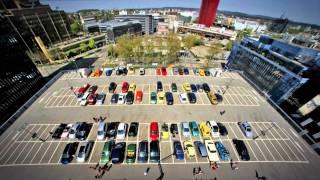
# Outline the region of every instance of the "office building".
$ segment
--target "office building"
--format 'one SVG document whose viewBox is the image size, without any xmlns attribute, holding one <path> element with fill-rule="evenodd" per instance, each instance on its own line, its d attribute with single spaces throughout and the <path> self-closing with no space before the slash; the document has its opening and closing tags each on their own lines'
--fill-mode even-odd
<svg viewBox="0 0 320 180">
<path fill-rule="evenodd" d="M 158 26 L 154 26 L 154 19 L 152 15 L 122 15 L 114 17 L 115 20 L 124 20 L 126 19 L 131 20 L 135 20 L 139 21 L 142 27 L 142 34 L 152 34 L 156 31 L 156 27 Z"/>
<path fill-rule="evenodd" d="M 263 35 L 258 39 L 246 38 L 240 43 L 235 43 L 227 62 L 227 68 L 240 71 L 246 77 L 283 110 L 304 130 L 299 133 L 303 135 L 308 134 L 315 142 L 309 141 L 310 144 L 320 143 L 320 117 L 315 115 L 319 113 L 320 75 L 320 51 L 287 43 L 281 40 L 277 40 Z"/>
<path fill-rule="evenodd" d="M 198 24 L 202 24 L 208 27 L 212 26 L 212 25 L 214 21 L 216 16 L 217 10 L 219 4 L 219 0 L 202 0 L 199 16 L 198 20 Z"/>
<path fill-rule="evenodd" d="M 116 41 L 116 39 L 122 35 L 126 34 L 137 35 L 141 35 L 142 33 L 142 27 L 140 22 L 136 20 L 130 20 L 126 19 L 124 20 L 120 20 L 102 21 L 94 23 L 85 24 L 84 27 L 85 30 L 92 33 L 93 32 L 106 33 L 107 39 L 112 42 Z"/>
<path fill-rule="evenodd" d="M 30 51 L 26 43 L 17 32 L 9 23 L 8 18 L 0 15 L 0 35 L 0 55 L 1 53 L 0 69 L 0 124 L 4 123 L 19 107 L 23 104 L 37 91 L 41 88 L 44 82 L 42 77 L 33 63 L 27 54 L 28 51 Z"/>
</svg>

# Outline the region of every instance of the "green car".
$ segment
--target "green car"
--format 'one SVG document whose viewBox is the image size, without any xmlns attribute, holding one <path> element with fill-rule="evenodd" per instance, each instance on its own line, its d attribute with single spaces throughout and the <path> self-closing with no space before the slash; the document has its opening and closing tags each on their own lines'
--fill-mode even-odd
<svg viewBox="0 0 320 180">
<path fill-rule="evenodd" d="M 103 148 L 101 156 L 100 163 L 106 163 L 110 161 L 111 157 L 111 150 L 114 145 L 114 141 L 109 141 L 105 143 Z"/>
<path fill-rule="evenodd" d="M 129 144 L 127 148 L 127 152 L 126 161 L 128 164 L 133 163 L 135 163 L 136 157 L 136 144 Z"/>
<path fill-rule="evenodd" d="M 157 93 L 155 92 L 151 92 L 150 97 L 150 103 L 153 104 L 157 104 Z"/>
<path fill-rule="evenodd" d="M 171 86 L 172 92 L 177 92 L 177 87 L 176 83 L 172 83 Z"/>
</svg>

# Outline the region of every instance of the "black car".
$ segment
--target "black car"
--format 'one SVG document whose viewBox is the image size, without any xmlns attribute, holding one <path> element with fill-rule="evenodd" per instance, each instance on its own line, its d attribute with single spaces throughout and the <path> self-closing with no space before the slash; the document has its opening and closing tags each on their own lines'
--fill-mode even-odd
<svg viewBox="0 0 320 180">
<path fill-rule="evenodd" d="M 124 142 L 120 142 L 115 144 L 111 151 L 111 159 L 113 164 L 115 164 L 122 163 L 124 159 L 125 153 L 126 143 Z"/>
<path fill-rule="evenodd" d="M 241 159 L 241 160 L 248 161 L 250 160 L 250 157 L 247 149 L 243 141 L 241 140 L 235 139 L 231 140 L 233 141 L 233 145 L 234 144 L 238 154 Z"/>
<path fill-rule="evenodd" d="M 173 92 L 177 92 L 177 87 L 176 83 L 172 83 L 171 86 L 172 93 Z"/>
<path fill-rule="evenodd" d="M 170 130 L 171 134 L 178 134 L 178 125 L 176 123 L 172 123 L 170 126 Z"/>
<path fill-rule="evenodd" d="M 132 122 L 130 125 L 128 133 L 128 136 L 134 137 L 138 136 L 137 135 L 139 124 L 138 122 Z"/>
<path fill-rule="evenodd" d="M 215 93 L 215 95 L 217 99 L 217 100 L 220 104 L 223 100 L 223 96 L 221 94 Z"/>
<path fill-rule="evenodd" d="M 116 93 L 112 95 L 111 100 L 112 105 L 113 104 L 117 104 L 118 100 L 119 94 L 116 94 Z"/>
<path fill-rule="evenodd" d="M 82 122 L 80 125 L 80 126 L 77 132 L 76 133 L 76 138 L 80 140 L 85 140 L 87 137 L 92 127 L 92 123 L 88 124 L 90 123 Z"/>
<path fill-rule="evenodd" d="M 217 124 L 218 126 L 220 135 L 224 136 L 229 134 L 228 133 L 228 132 L 226 128 L 223 124 L 218 122 Z"/>
<path fill-rule="evenodd" d="M 163 91 L 163 86 L 161 81 L 157 81 L 157 90 L 158 92 Z"/>
<path fill-rule="evenodd" d="M 167 104 L 168 105 L 173 105 L 174 101 L 173 96 L 171 92 L 167 92 L 165 93 Z"/>
<path fill-rule="evenodd" d="M 207 83 L 203 83 L 203 90 L 207 93 L 211 91 L 209 85 Z"/>
<path fill-rule="evenodd" d="M 110 122 L 112 123 L 107 123 L 107 129 L 106 136 L 109 138 L 115 138 L 116 136 L 116 132 L 118 128 L 119 122 Z"/>
<path fill-rule="evenodd" d="M 60 139 L 63 132 L 63 131 L 67 125 L 68 124 L 61 123 L 55 130 L 52 135 L 52 138 L 55 139 Z"/>
<path fill-rule="evenodd" d="M 73 160 L 73 156 L 75 155 L 78 145 L 78 142 L 73 142 L 75 143 L 68 143 L 65 148 L 61 157 L 61 163 L 64 164 L 68 164 Z"/>
<path fill-rule="evenodd" d="M 191 104 L 195 104 L 196 102 L 196 95 L 194 93 L 191 92 L 187 93 L 187 95 L 188 99 Z"/>
<path fill-rule="evenodd" d="M 130 105 L 133 104 L 134 98 L 134 93 L 132 91 L 128 91 L 128 92 L 126 96 L 126 104 Z"/>
<path fill-rule="evenodd" d="M 148 141 L 141 141 L 140 143 L 139 141 L 138 153 L 138 157 L 137 159 L 138 163 L 146 163 L 148 160 Z"/>
<path fill-rule="evenodd" d="M 109 85 L 109 93 L 114 93 L 116 89 L 117 85 L 115 82 L 111 82 Z"/>
<path fill-rule="evenodd" d="M 197 90 L 199 92 L 203 92 L 203 85 L 201 84 L 196 84 Z"/>
<path fill-rule="evenodd" d="M 159 141 L 151 141 L 150 144 L 150 162 L 159 162 L 160 160 L 160 152 Z"/>
<path fill-rule="evenodd" d="M 197 88 L 195 84 L 190 84 L 191 90 L 193 92 L 197 92 Z"/>
<path fill-rule="evenodd" d="M 93 92 L 94 94 L 97 89 L 99 87 L 96 85 L 91 86 L 88 90 L 88 92 L 93 94 Z"/>
<path fill-rule="evenodd" d="M 204 71 L 205 75 L 206 76 L 210 76 L 210 72 L 207 70 Z"/>
<path fill-rule="evenodd" d="M 127 75 L 128 71 L 126 67 L 124 68 L 123 69 L 123 73 L 122 74 L 123 76 Z"/>
<path fill-rule="evenodd" d="M 184 68 L 183 70 L 185 75 L 189 75 L 189 69 L 188 68 Z"/>
</svg>

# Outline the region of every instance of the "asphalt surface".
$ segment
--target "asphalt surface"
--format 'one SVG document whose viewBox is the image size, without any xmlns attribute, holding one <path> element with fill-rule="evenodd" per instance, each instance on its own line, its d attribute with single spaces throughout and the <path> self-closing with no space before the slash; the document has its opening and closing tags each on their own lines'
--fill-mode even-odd
<svg viewBox="0 0 320 180">
<path fill-rule="evenodd" d="M 318 179 L 320 174 L 318 170 L 320 163 L 319 158 L 280 115 L 247 83 L 236 73 L 224 72 L 221 77 L 202 77 L 191 74 L 187 76 L 172 75 L 171 70 L 166 77 L 156 75 L 154 69 L 148 69 L 145 76 L 138 75 L 120 76 L 81 78 L 79 74 L 71 71 L 65 74 L 46 91 L 0 138 L 0 179 L 42 179 L 93 179 L 98 172 L 88 167 L 95 165 L 99 161 L 102 148 L 105 142 L 96 140 L 97 123 L 93 125 L 87 140 L 95 140 L 94 149 L 86 163 L 77 163 L 74 159 L 70 165 L 60 165 L 61 154 L 66 144 L 73 141 L 67 139 L 53 140 L 50 133 L 61 123 L 70 123 L 80 121 L 85 121 L 93 123 L 92 117 L 107 116 L 106 122 L 116 121 L 128 123 L 136 121 L 140 123 L 139 131 L 137 138 L 127 137 L 116 142 L 137 143 L 142 140 L 149 140 L 149 125 L 151 121 L 162 123 L 179 123 L 183 121 L 195 121 L 199 122 L 213 120 L 223 123 L 229 132 L 227 136 L 221 136 L 211 140 L 223 142 L 230 153 L 231 158 L 239 164 L 239 170 L 231 170 L 229 161 L 219 161 L 220 168 L 214 171 L 210 169 L 208 159 L 198 157 L 193 159 L 177 160 L 172 155 L 172 148 L 173 140 L 183 141 L 188 140 L 194 141 L 198 140 L 202 141 L 202 137 L 184 137 L 180 134 L 174 138 L 160 140 L 161 156 L 161 165 L 164 179 L 255 179 L 264 176 L 270 179 Z M 145 164 L 128 164 L 115 165 L 104 175 L 102 179 L 155 179 L 161 175 L 158 165 L 149 162 Z M 216 106 L 210 105 L 209 100 L 204 93 L 197 93 L 197 104 L 181 104 L 178 98 L 178 94 L 183 91 L 182 84 L 186 82 L 193 83 L 200 83 L 207 82 L 214 92 L 227 90 L 224 95 L 224 101 Z M 110 103 L 111 94 L 108 93 L 108 86 L 111 81 L 118 83 L 117 93 L 123 81 L 137 84 L 136 90 L 143 90 L 143 102 L 136 102 L 132 105 L 114 105 Z M 85 83 L 98 86 L 98 93 L 106 93 L 107 97 L 103 105 L 96 105 L 81 107 L 73 92 Z M 164 91 L 170 91 L 170 83 L 175 82 L 178 86 L 178 93 L 174 93 L 174 106 L 149 104 L 149 95 L 151 91 L 155 91 L 156 83 L 159 79 L 164 85 Z M 243 139 L 249 151 L 251 161 L 241 161 L 238 156 L 232 143 L 232 138 Z M 251 124 L 255 138 L 254 140 L 246 138 L 238 127 L 237 122 L 246 120 Z M 193 167 L 201 167 L 204 173 L 200 175 L 193 176 Z M 150 170 L 147 176 L 142 175 L 149 166 Z M 31 137 L 36 131 L 37 137 Z M 225 111 L 223 115 L 219 113 Z"/>
</svg>

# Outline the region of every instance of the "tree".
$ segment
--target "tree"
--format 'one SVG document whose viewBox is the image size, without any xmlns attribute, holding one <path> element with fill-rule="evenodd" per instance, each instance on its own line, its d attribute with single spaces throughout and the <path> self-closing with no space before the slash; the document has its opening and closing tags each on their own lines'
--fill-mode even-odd
<svg viewBox="0 0 320 180">
<path fill-rule="evenodd" d="M 226 50 L 230 51 L 232 49 L 233 45 L 232 41 L 229 41 L 226 45 Z"/>
<path fill-rule="evenodd" d="M 166 41 L 168 57 L 168 60 L 173 61 L 177 60 L 178 57 L 177 56 L 178 52 L 181 50 L 181 41 L 177 36 L 177 35 L 173 33 L 169 33 L 169 35 L 167 37 Z"/>
<path fill-rule="evenodd" d="M 216 56 L 221 52 L 222 45 L 218 43 L 213 42 L 213 44 L 212 42 L 208 51 L 208 55 L 209 54 L 207 58 L 209 59 L 213 59 L 217 57 Z"/>
<path fill-rule="evenodd" d="M 251 35 L 252 31 L 252 29 L 248 29 L 246 28 L 243 30 L 238 32 L 238 37 L 237 35 L 238 39 L 242 39 L 247 36 Z"/>
<path fill-rule="evenodd" d="M 95 40 L 94 39 L 90 39 L 88 45 L 90 49 L 93 49 L 95 46 Z"/>
<path fill-rule="evenodd" d="M 87 50 L 87 46 L 86 43 L 82 42 L 80 45 L 80 48 L 81 52 L 85 52 Z"/>
<path fill-rule="evenodd" d="M 192 35 L 188 35 L 183 38 L 183 43 L 186 48 L 190 50 L 192 47 L 197 46 L 202 44 L 201 38 L 200 36 L 191 34 Z"/>
<path fill-rule="evenodd" d="M 77 33 L 82 31 L 83 29 L 82 25 L 81 25 L 80 21 L 76 21 L 72 23 L 71 26 L 71 30 L 73 33 Z"/>
</svg>

